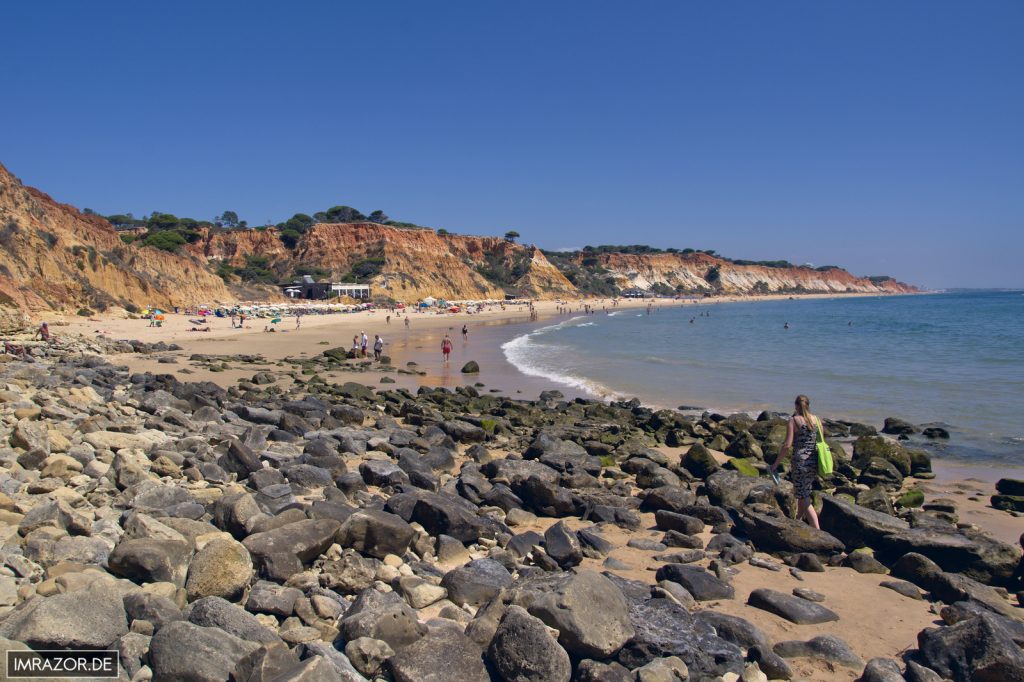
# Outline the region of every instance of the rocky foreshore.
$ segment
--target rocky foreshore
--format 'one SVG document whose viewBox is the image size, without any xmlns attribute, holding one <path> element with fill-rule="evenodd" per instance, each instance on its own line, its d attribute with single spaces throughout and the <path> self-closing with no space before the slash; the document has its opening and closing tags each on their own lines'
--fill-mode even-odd
<svg viewBox="0 0 1024 682">
<path fill-rule="evenodd" d="M 835 475 L 820 490 L 821 532 L 795 521 L 792 486 L 761 476 L 785 435 L 785 418 L 779 414 L 693 416 L 627 402 L 567 401 L 555 390 L 528 402 L 480 393 L 476 388 L 403 390 L 324 382 L 314 362 L 301 372 L 267 369 L 227 390 L 210 382 L 186 383 L 171 374 L 129 374 L 111 353 L 155 350 L 144 345 L 80 341 L 26 363 L 4 355 L 0 368 L 0 639 L 4 649 L 117 649 L 123 680 L 277 682 L 358 681 L 657 682 L 677 680 L 858 679 L 871 681 L 1024 680 L 1024 621 L 1021 550 L 960 521 L 953 500 L 926 497 L 905 483 L 931 475 L 930 457 L 862 424 L 826 420 L 826 433 L 838 458 Z M 808 583 L 812 574 L 851 574 L 872 575 L 891 599 L 929 606 L 940 620 L 916 634 L 916 648 L 869 660 L 837 633 L 779 639 L 757 624 L 778 621 L 774 631 L 810 633 L 800 626 L 841 622 L 831 594 L 804 587 L 781 591 L 771 575 Z M 1004 479 L 997 495 L 1008 510 L 1024 499 L 1024 482 Z"/>
</svg>

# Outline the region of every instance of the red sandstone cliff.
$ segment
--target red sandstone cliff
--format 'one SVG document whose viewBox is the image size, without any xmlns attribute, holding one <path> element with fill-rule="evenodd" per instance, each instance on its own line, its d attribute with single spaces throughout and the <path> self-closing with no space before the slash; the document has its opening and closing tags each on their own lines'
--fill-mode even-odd
<svg viewBox="0 0 1024 682">
<path fill-rule="evenodd" d="M 404 229 L 373 223 L 316 224 L 300 238 L 293 251 L 286 248 L 273 228 L 262 230 L 206 230 L 198 242 L 188 247 L 190 252 L 211 261 L 223 261 L 237 267 L 244 266 L 249 256 L 266 256 L 277 272 L 285 276 L 301 265 L 318 267 L 331 272 L 332 278 L 341 278 L 361 261 L 379 260 L 379 273 L 369 279 L 375 290 L 402 301 L 411 301 L 428 296 L 452 299 L 502 298 L 507 290 L 533 297 L 546 298 L 575 294 L 575 287 L 535 248 L 512 243 L 501 238 L 445 235 L 426 229 Z"/>
<path fill-rule="evenodd" d="M 45 193 L 24 185 L 0 164 L 0 305 L 14 306 L 29 312 L 58 311 L 74 312 L 82 308 L 101 310 L 111 307 L 144 306 L 150 303 L 166 306 L 197 302 L 211 303 L 234 300 L 221 279 L 210 272 L 204 259 L 174 254 L 151 248 L 124 244 L 112 226 L 101 217 L 82 214 L 74 207 L 58 203 Z"/>
</svg>

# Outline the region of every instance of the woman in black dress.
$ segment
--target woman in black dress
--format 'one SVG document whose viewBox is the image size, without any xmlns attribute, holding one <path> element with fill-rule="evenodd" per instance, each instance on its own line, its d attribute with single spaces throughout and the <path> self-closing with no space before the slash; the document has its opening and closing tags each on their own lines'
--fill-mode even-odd
<svg viewBox="0 0 1024 682">
<path fill-rule="evenodd" d="M 788 455 L 792 452 L 792 463 L 790 476 L 798 502 L 798 518 L 803 519 L 812 526 L 820 529 L 818 517 L 811 500 L 812 488 L 817 476 L 817 467 L 816 442 L 820 420 L 809 411 L 809 399 L 804 395 L 798 395 L 795 401 L 795 410 L 789 421 L 786 438 L 774 463 L 770 464 L 770 471 L 774 473 L 778 465 L 785 460 Z"/>
</svg>

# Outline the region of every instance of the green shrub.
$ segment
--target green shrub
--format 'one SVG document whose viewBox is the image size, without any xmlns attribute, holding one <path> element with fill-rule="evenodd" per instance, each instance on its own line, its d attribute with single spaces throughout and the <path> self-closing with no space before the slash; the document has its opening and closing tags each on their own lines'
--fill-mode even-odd
<svg viewBox="0 0 1024 682">
<path fill-rule="evenodd" d="M 155 232 L 150 232 L 143 240 L 144 245 L 156 248 L 170 252 L 176 252 L 187 242 L 186 238 L 176 231 L 159 231 Z"/>
<path fill-rule="evenodd" d="M 94 314 L 92 310 L 88 308 L 84 307 L 77 310 L 76 315 L 84 317 L 88 317 Z"/>
</svg>

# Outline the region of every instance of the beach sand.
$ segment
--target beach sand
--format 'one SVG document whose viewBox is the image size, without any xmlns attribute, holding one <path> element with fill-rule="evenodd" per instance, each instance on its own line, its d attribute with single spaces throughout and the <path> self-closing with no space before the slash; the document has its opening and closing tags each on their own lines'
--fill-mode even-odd
<svg viewBox="0 0 1024 682">
<path fill-rule="evenodd" d="M 190 332 L 186 316 L 169 314 L 163 328 L 152 328 L 142 319 L 73 319 L 65 326 L 55 326 L 53 332 L 177 343 L 185 350 L 152 355 L 124 354 L 111 359 L 136 371 L 179 374 L 181 381 L 210 380 L 227 387 L 249 379 L 262 368 L 280 371 L 287 358 L 307 358 L 333 347 L 349 348 L 356 333 L 381 334 L 387 343 L 385 351 L 398 369 L 413 361 L 422 374 L 399 374 L 393 371 L 330 371 L 322 378 L 335 382 L 353 381 L 373 386 L 386 376 L 395 381 L 384 388 L 434 386 L 484 385 L 480 391 L 495 390 L 510 397 L 534 399 L 541 390 L 557 388 L 569 397 L 583 394 L 536 377 L 524 377 L 503 358 L 501 342 L 543 324 L 576 315 L 583 303 L 569 303 L 570 313 L 560 314 L 555 302 L 537 303 L 538 320 L 532 322 L 526 306 L 491 310 L 478 315 L 410 313 L 410 326 L 406 329 L 403 317 L 393 316 L 389 325 L 384 311 L 304 317 L 298 331 L 293 318 L 286 317 L 276 333 L 263 333 L 264 320 L 251 320 L 247 329 L 231 329 L 227 319 L 211 319 L 211 332 Z M 734 566 L 735 599 L 696 605 L 744 617 L 762 629 L 774 641 L 809 638 L 829 633 L 843 638 L 865 661 L 877 656 L 898 659 L 903 652 L 916 646 L 917 632 L 940 622 L 931 602 L 911 600 L 879 585 L 888 575 L 859 574 L 848 568 L 831 568 L 825 573 L 803 573 L 800 581 L 785 568 L 776 572 L 745 564 Z M 1021 519 L 987 506 L 995 480 L 1008 472 L 936 462 L 936 479 L 909 483 L 925 492 L 928 499 L 947 498 L 955 500 L 961 521 L 973 523 L 1005 542 L 1017 544 L 1024 524 Z M 824 605 L 841 615 L 839 622 L 810 626 L 796 625 L 745 603 L 751 590 L 765 586 L 788 594 L 796 587 L 810 588 L 825 595 Z M 659 553 L 627 547 L 631 538 L 660 539 L 652 514 L 642 514 L 642 529 L 632 533 L 610 525 L 602 525 L 602 534 L 617 547 L 610 555 L 630 568 L 613 570 L 620 576 L 653 584 L 659 562 L 652 557 Z M 853 680 L 861 671 L 805 659 L 792 659 L 795 680 Z M 189 355 L 262 355 L 265 364 L 227 360 L 228 370 L 212 372 L 208 363 L 189 362 Z M 447 368 L 441 363 L 440 340 L 447 331 L 454 340 L 453 359 Z M 534 530 L 541 533 L 558 519 L 541 518 L 515 531 Z M 479 375 L 463 375 L 459 370 L 467 360 L 476 360 L 482 367 Z M 600 560 L 584 559 L 584 567 L 607 571 Z M 655 307 L 695 305 L 668 300 L 654 300 Z M 623 301 L 621 307 L 643 308 L 650 301 Z M 572 529 L 590 526 L 588 521 L 565 519 Z M 683 448 L 662 448 L 676 462 Z M 464 343 L 460 331 L 463 324 L 470 326 L 469 341 Z M 599 311 L 610 302 L 592 301 Z M 160 357 L 175 359 L 174 365 L 160 362 Z"/>
</svg>

